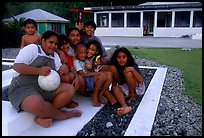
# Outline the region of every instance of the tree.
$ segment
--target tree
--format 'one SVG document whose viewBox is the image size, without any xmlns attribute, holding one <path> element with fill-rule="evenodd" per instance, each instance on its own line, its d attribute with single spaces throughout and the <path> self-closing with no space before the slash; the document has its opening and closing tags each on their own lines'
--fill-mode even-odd
<svg viewBox="0 0 204 138">
<path fill-rule="evenodd" d="M 25 19 L 24 18 L 20 18 L 19 22 L 14 16 L 13 18 L 15 20 L 11 23 L 7 25 L 4 24 L 2 27 L 2 35 L 3 33 L 2 38 L 3 36 L 2 41 L 2 47 L 5 48 L 19 48 L 21 43 L 21 38 L 24 33 L 23 27 L 23 23 Z"/>
</svg>

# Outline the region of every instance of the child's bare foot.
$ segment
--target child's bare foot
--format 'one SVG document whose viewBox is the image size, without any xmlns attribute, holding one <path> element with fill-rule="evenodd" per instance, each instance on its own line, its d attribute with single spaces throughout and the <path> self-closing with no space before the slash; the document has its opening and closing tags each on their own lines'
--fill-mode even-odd
<svg viewBox="0 0 204 138">
<path fill-rule="evenodd" d="M 76 102 L 72 100 L 72 101 L 65 106 L 65 107 L 70 108 L 75 108 L 79 106 L 80 105 Z"/>
<path fill-rule="evenodd" d="M 127 107 L 129 106 L 125 107 L 122 107 L 117 109 L 117 114 L 120 115 L 124 115 L 132 111 L 132 107 Z"/>
<path fill-rule="evenodd" d="M 130 94 L 130 98 L 129 101 L 135 101 L 137 98 L 136 94 L 132 94 L 131 96 Z"/>
<path fill-rule="evenodd" d="M 106 104 L 108 102 L 106 98 L 102 96 L 100 99 L 100 101 L 102 104 Z"/>
<path fill-rule="evenodd" d="M 110 101 L 111 105 L 114 105 L 118 103 L 117 100 L 113 100 L 115 101 Z"/>
<path fill-rule="evenodd" d="M 97 95 L 95 96 L 94 94 L 91 96 L 92 104 L 94 107 L 98 107 L 101 106 L 101 105 L 98 99 Z"/>
<path fill-rule="evenodd" d="M 47 128 L 51 126 L 52 124 L 52 118 L 44 118 L 36 117 L 34 120 L 37 124 L 45 128 Z"/>
<path fill-rule="evenodd" d="M 102 103 L 98 102 L 98 100 L 96 101 L 92 100 L 92 104 L 94 107 L 98 107 L 102 105 L 100 104 Z"/>
<path fill-rule="evenodd" d="M 68 111 L 62 110 L 60 111 L 64 112 L 67 116 L 67 120 L 69 118 L 76 117 L 80 117 L 82 114 L 82 112 L 76 109 Z"/>
</svg>

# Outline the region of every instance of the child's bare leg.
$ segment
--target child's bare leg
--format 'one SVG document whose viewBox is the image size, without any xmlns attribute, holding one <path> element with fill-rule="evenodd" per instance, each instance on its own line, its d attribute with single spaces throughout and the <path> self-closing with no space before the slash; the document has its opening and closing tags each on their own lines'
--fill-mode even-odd
<svg viewBox="0 0 204 138">
<path fill-rule="evenodd" d="M 70 83 L 71 84 L 74 78 L 74 74 L 72 72 L 68 72 L 70 73 L 64 74 L 61 76 L 61 81 L 65 83 Z"/>
<path fill-rule="evenodd" d="M 137 98 L 135 90 L 136 85 L 136 81 L 134 75 L 133 76 L 132 72 L 129 71 L 129 72 L 124 73 L 125 79 L 126 77 L 126 82 L 128 86 L 129 90 L 129 94 L 130 98 L 129 100 L 136 100 Z"/>
<path fill-rule="evenodd" d="M 80 75 L 78 75 L 79 81 L 79 90 L 76 92 L 79 93 L 85 96 L 88 96 L 88 94 L 86 90 L 86 84 L 84 78 Z"/>
<path fill-rule="evenodd" d="M 124 115 L 132 111 L 132 107 L 131 107 L 126 104 L 124 94 L 122 89 L 118 86 L 114 86 L 113 89 L 112 89 L 115 96 L 118 101 L 121 105 L 122 107 L 117 109 L 117 114 L 120 115 Z"/>
<path fill-rule="evenodd" d="M 103 66 L 103 67 L 100 71 L 100 72 L 103 71 L 109 71 L 113 73 L 113 78 L 118 81 L 120 80 L 120 78 L 116 67 L 112 65 L 107 65 Z"/>
<path fill-rule="evenodd" d="M 99 91 L 103 84 L 104 84 L 105 80 L 105 79 L 103 75 L 100 75 L 100 78 L 98 78 L 94 77 L 94 81 L 95 85 L 93 93 L 91 96 L 92 102 L 94 107 L 95 106 L 97 107 L 101 105 L 98 98 Z"/>
<path fill-rule="evenodd" d="M 101 92 L 99 94 L 99 98 L 100 102 L 104 104 L 105 103 L 107 102 L 103 100 L 102 97 L 103 96 L 105 92 L 109 90 L 109 87 L 113 80 L 113 76 L 112 72 L 101 72 L 105 74 L 104 75 L 106 78 L 105 83 L 103 84 Z"/>
<path fill-rule="evenodd" d="M 81 112 L 78 110 L 72 110 L 72 112 L 68 111 L 63 112 L 54 107 L 50 102 L 47 102 L 42 99 L 42 97 L 35 95 L 31 95 L 33 96 L 29 96 L 23 101 L 21 105 L 21 109 L 27 112 L 29 112 L 35 115 L 36 115 L 35 122 L 43 127 L 49 127 L 52 123 L 52 119 L 56 119 L 61 120 L 67 119 L 71 117 L 76 117 L 81 116 Z"/>
<path fill-rule="evenodd" d="M 117 101 L 115 97 L 114 96 L 110 91 L 106 90 L 104 94 L 104 95 L 108 100 L 109 102 L 110 100 L 111 105 L 113 105 L 117 103 Z"/>
<path fill-rule="evenodd" d="M 34 120 L 37 124 L 45 128 L 47 128 L 51 126 L 53 121 L 52 118 L 44 118 L 36 117 Z"/>
<path fill-rule="evenodd" d="M 66 105 L 65 106 L 65 107 L 70 108 L 75 108 L 79 106 L 79 104 L 73 100 L 71 102 Z"/>
<path fill-rule="evenodd" d="M 56 119 L 61 120 L 67 119 L 71 117 L 76 117 L 81 116 L 81 111 L 77 110 L 67 111 L 61 111 L 58 109 L 61 109 L 64 105 L 63 104 L 68 104 L 67 103 L 68 100 L 66 98 L 68 97 L 63 97 L 65 98 L 61 99 L 62 101 L 60 102 L 64 103 L 62 104 L 55 103 L 53 106 L 50 102 L 45 101 L 41 96 L 37 95 L 29 95 L 31 96 L 26 97 L 21 104 L 21 109 L 27 112 L 29 112 L 35 115 L 36 115 L 35 122 L 44 127 L 49 127 L 52 123 L 52 119 Z M 63 96 L 61 95 L 60 97 L 67 96 L 66 94 L 63 94 Z M 58 96 L 58 99 L 56 100 L 61 100 L 60 99 Z M 63 100 L 66 100 L 66 102 L 64 101 Z M 69 93 L 68 90 L 67 93 Z M 54 101 L 56 102 L 58 101 Z"/>
<path fill-rule="evenodd" d="M 72 89 L 74 87 L 70 84 L 65 84 L 67 85 L 61 84 L 64 86 L 60 87 L 59 88 L 57 91 L 57 93 L 55 97 L 52 102 L 54 103 L 52 104 L 58 103 L 56 102 L 61 103 L 57 101 L 56 100 L 62 97 L 65 97 L 63 98 L 67 97 L 67 100 L 68 103 L 64 105 L 64 107 L 73 108 L 74 108 L 78 106 L 78 103 L 72 100 L 75 93 Z M 71 73 L 70 72 L 71 76 L 75 77 L 73 75 L 75 74 Z M 58 108 L 58 105 L 53 105 L 56 106 L 57 106 L 58 109 L 60 109 L 60 107 Z M 69 90 L 69 93 L 65 92 L 68 90 Z M 68 96 L 63 96 L 66 94 Z M 65 101 L 66 101 L 66 100 L 62 100 Z"/>
<path fill-rule="evenodd" d="M 57 90 L 56 94 L 52 101 L 53 106 L 57 108 L 57 109 L 61 109 L 62 108 L 66 105 L 71 102 L 75 94 L 74 88 L 75 87 L 70 84 L 66 83 L 61 83 L 58 89 Z"/>
</svg>

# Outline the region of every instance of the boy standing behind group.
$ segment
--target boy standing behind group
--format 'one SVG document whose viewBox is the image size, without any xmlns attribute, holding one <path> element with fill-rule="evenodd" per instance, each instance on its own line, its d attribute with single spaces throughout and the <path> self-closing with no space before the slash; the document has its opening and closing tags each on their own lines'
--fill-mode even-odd
<svg viewBox="0 0 204 138">
<path fill-rule="evenodd" d="M 83 29 L 83 33 L 81 34 L 82 36 L 82 42 L 85 46 L 90 40 L 95 40 L 100 43 L 102 52 L 102 57 L 107 57 L 107 53 L 103 45 L 102 44 L 101 40 L 96 36 L 95 37 L 94 33 L 96 29 L 96 25 L 94 21 L 89 20 L 83 23 L 81 23 L 77 24 L 76 22 L 76 27 L 82 32 Z"/>
<path fill-rule="evenodd" d="M 37 44 L 37 45 L 41 44 L 41 35 L 37 33 L 37 22 L 36 24 L 35 20 L 31 19 L 28 19 L 24 21 L 24 29 L 26 33 L 26 34 L 22 36 L 21 41 L 21 48 L 22 48 L 28 45 L 29 44 Z"/>
</svg>

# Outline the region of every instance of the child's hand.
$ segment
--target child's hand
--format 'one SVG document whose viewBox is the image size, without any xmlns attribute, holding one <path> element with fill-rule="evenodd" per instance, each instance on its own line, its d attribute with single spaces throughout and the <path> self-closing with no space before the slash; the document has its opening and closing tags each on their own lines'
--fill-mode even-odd
<svg viewBox="0 0 204 138">
<path fill-rule="evenodd" d="M 127 67 L 124 69 L 124 73 L 126 73 L 130 71 L 134 70 L 134 67 Z"/>
<path fill-rule="evenodd" d="M 83 28 L 83 22 L 78 22 L 80 23 L 76 23 L 75 26 L 77 28 L 80 30 L 84 29 Z"/>
<path fill-rule="evenodd" d="M 97 79 L 104 80 L 105 76 L 103 73 L 99 72 L 95 72 L 94 78 L 95 77 Z"/>
<path fill-rule="evenodd" d="M 48 74 L 51 72 L 51 68 L 47 66 L 41 66 L 43 67 L 39 68 L 39 73 L 37 74 L 44 76 L 50 75 Z"/>
<path fill-rule="evenodd" d="M 98 59 L 96 62 L 95 60 L 95 65 L 100 65 L 101 63 L 100 59 L 99 61 Z"/>
<path fill-rule="evenodd" d="M 92 69 L 92 64 L 91 63 L 87 63 L 85 66 L 85 69 L 89 70 Z"/>
<path fill-rule="evenodd" d="M 62 52 L 61 51 L 60 55 L 59 55 L 62 63 L 67 64 L 68 61 L 67 60 L 66 55 Z"/>
<path fill-rule="evenodd" d="M 100 57 L 102 56 L 97 56 L 95 61 L 95 65 L 100 65 L 101 64 Z"/>
<path fill-rule="evenodd" d="M 137 99 L 137 97 L 135 93 L 131 94 L 130 92 L 130 99 L 128 100 L 133 101 Z"/>
<path fill-rule="evenodd" d="M 67 65 L 64 64 L 60 66 L 59 71 L 59 75 L 61 75 L 65 74 L 69 72 L 69 70 L 67 66 Z"/>
</svg>

